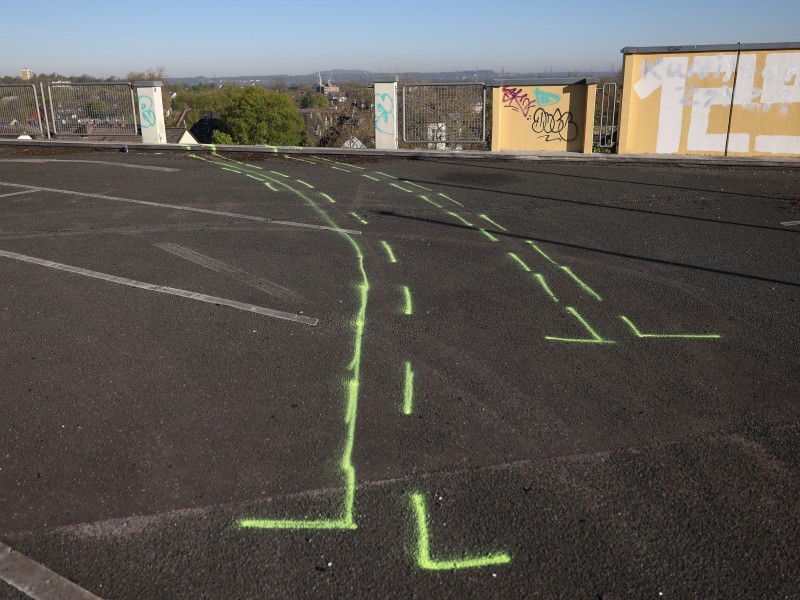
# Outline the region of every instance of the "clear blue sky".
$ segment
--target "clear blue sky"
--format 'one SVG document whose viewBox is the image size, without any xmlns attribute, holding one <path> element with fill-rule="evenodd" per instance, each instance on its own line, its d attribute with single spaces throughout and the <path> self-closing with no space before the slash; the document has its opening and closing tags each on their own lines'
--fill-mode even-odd
<svg viewBox="0 0 800 600">
<path fill-rule="evenodd" d="M 40 0 L 32 3 L 14 2 L 3 7 L 0 23 L 0 75 L 15 75 L 26 65 L 38 73 L 86 74 L 101 77 L 164 65 L 168 76 L 298 74 L 335 69 L 361 69 L 375 72 L 444 71 L 475 68 L 514 71 L 608 69 L 621 64 L 620 48 L 634 46 L 800 41 L 800 0 L 671 0 L 542 2 L 514 0 L 483 2 L 469 0 L 345 1 L 300 0 L 293 2 L 256 1 L 132 2 Z"/>
</svg>

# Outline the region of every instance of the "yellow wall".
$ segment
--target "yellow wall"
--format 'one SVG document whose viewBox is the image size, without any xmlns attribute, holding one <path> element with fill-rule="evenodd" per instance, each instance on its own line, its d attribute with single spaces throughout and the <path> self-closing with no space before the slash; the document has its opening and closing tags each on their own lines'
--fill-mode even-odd
<svg viewBox="0 0 800 600">
<path fill-rule="evenodd" d="M 619 154 L 655 153 L 724 155 L 730 116 L 729 155 L 800 156 L 800 50 L 759 50 L 741 52 L 736 70 L 737 52 L 690 52 L 663 54 L 625 54 L 624 86 L 618 148 Z M 736 83 L 735 96 L 731 115 L 731 96 L 735 74 Z"/>
<path fill-rule="evenodd" d="M 596 84 L 546 85 L 517 85 L 509 83 L 493 88 L 492 119 L 492 150 L 542 150 L 584 152 L 591 152 Z"/>
</svg>

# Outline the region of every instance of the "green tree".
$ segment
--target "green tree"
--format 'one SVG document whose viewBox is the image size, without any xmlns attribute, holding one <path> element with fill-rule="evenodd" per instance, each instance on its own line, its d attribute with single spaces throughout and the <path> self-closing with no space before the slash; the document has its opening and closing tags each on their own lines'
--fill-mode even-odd
<svg viewBox="0 0 800 600">
<path fill-rule="evenodd" d="M 220 113 L 225 124 L 224 133 L 228 133 L 235 144 L 252 145 L 297 146 L 303 141 L 305 134 L 304 122 L 296 107 L 289 97 L 283 94 L 269 91 L 261 87 L 254 86 L 233 90 L 229 102 Z"/>
<path fill-rule="evenodd" d="M 308 94 L 303 96 L 300 103 L 301 108 L 306 109 L 324 109 L 329 107 L 329 100 L 325 94 L 316 93 L 314 94 Z"/>
<path fill-rule="evenodd" d="M 100 99 L 94 99 L 87 103 L 86 108 L 86 113 L 90 118 L 103 119 L 109 116 L 109 107 L 107 103 Z"/>
</svg>

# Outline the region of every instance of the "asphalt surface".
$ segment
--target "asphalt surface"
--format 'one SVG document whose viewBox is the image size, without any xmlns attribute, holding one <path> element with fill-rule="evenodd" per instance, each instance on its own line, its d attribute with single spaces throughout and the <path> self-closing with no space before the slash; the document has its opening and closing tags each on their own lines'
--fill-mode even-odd
<svg viewBox="0 0 800 600">
<path fill-rule="evenodd" d="M 0 150 L 0 541 L 103 598 L 432 597 L 473 598 L 793 598 L 800 586 L 800 226 L 780 224 L 800 220 L 800 170 L 793 168 L 484 161 L 195 155 L 27 149 Z M 0 598 L 27 598 L 0 579 Z"/>
</svg>

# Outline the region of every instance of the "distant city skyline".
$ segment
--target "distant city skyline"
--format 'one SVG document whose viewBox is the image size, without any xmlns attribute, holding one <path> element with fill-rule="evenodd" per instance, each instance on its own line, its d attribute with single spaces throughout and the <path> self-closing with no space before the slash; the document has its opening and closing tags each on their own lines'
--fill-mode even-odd
<svg viewBox="0 0 800 600">
<path fill-rule="evenodd" d="M 756 4 L 739 0 L 702 2 L 677 0 L 667 3 L 620 1 L 610 9 L 607 3 L 580 0 L 567 4 L 537 4 L 515 0 L 492 4 L 472 0 L 425 2 L 414 0 L 390 4 L 340 4 L 317 0 L 280 4 L 233 1 L 222 4 L 203 0 L 165 5 L 117 5 L 91 0 L 75 5 L 53 0 L 41 0 L 33 12 L 20 2 L 4 8 L 0 34 L 0 76 L 17 76 L 25 66 L 37 73 L 124 77 L 128 72 L 163 66 L 168 77 L 272 75 L 302 75 L 318 71 L 326 73 L 336 69 L 370 71 L 375 73 L 492 70 L 499 72 L 604 71 L 622 67 L 621 47 L 641 46 L 800 41 L 800 1 L 764 0 Z"/>
</svg>

